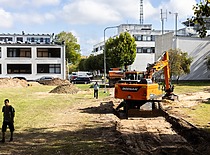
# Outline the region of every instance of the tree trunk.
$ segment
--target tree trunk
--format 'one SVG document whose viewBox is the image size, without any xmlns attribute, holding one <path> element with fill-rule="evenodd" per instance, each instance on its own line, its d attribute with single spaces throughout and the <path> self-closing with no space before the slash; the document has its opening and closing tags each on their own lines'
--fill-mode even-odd
<svg viewBox="0 0 210 155">
<path fill-rule="evenodd" d="M 179 84 L 179 77 L 178 75 L 176 82 L 176 84 Z"/>
</svg>

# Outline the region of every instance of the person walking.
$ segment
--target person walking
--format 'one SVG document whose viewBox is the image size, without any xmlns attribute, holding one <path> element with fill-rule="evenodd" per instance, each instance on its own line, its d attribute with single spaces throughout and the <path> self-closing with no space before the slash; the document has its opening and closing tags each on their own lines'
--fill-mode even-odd
<svg viewBox="0 0 210 155">
<path fill-rule="evenodd" d="M 5 134 L 7 129 L 7 125 L 9 127 L 11 135 L 10 138 L 10 142 L 13 141 L 14 124 L 15 109 L 9 104 L 9 99 L 5 99 L 4 102 L 5 106 L 3 106 L 2 110 L 3 114 L 3 118 L 2 133 L 2 138 L 1 142 L 3 142 L 4 144 L 5 140 Z"/>
<path fill-rule="evenodd" d="M 94 98 L 98 99 L 98 94 L 99 86 L 97 82 L 94 84 Z"/>
</svg>

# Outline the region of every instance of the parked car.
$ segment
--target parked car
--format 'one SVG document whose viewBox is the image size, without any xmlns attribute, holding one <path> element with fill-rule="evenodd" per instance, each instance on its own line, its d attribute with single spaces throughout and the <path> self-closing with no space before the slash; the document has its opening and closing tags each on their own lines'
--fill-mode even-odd
<svg viewBox="0 0 210 155">
<path fill-rule="evenodd" d="M 54 77 L 48 76 L 44 76 L 36 80 L 36 82 L 45 81 L 46 80 L 50 80 L 54 79 Z"/>
<path fill-rule="evenodd" d="M 25 77 L 13 77 L 14 80 L 15 78 L 18 79 L 27 81 Z"/>
<path fill-rule="evenodd" d="M 89 84 L 91 81 L 89 77 L 78 77 L 72 80 L 70 80 L 71 83 L 76 84 Z"/>
</svg>

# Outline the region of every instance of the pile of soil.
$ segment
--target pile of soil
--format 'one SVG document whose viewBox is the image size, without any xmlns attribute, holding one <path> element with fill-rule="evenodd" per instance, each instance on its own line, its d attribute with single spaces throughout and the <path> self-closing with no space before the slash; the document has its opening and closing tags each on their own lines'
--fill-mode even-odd
<svg viewBox="0 0 210 155">
<path fill-rule="evenodd" d="M 10 78 L 0 78 L 0 88 L 7 87 L 27 87 L 28 85 L 27 81 L 26 80 L 22 80 L 15 78 L 14 79 Z"/>
<path fill-rule="evenodd" d="M 56 93 L 60 94 L 64 93 L 69 94 L 74 94 L 78 92 L 80 90 L 72 84 L 63 84 L 65 85 L 60 85 L 55 88 L 49 92 L 52 93 Z"/>
<path fill-rule="evenodd" d="M 51 80 L 47 80 L 39 81 L 40 84 L 47 85 L 55 86 L 69 84 L 71 83 L 67 80 L 63 80 L 59 78 L 55 78 Z"/>
</svg>

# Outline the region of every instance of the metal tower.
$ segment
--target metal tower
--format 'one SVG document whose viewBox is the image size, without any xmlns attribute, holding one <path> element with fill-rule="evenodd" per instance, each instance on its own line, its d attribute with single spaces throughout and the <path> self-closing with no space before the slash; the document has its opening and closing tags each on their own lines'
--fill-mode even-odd
<svg viewBox="0 0 210 155">
<path fill-rule="evenodd" d="M 143 22 L 143 0 L 140 0 L 140 23 L 142 26 Z"/>
</svg>

